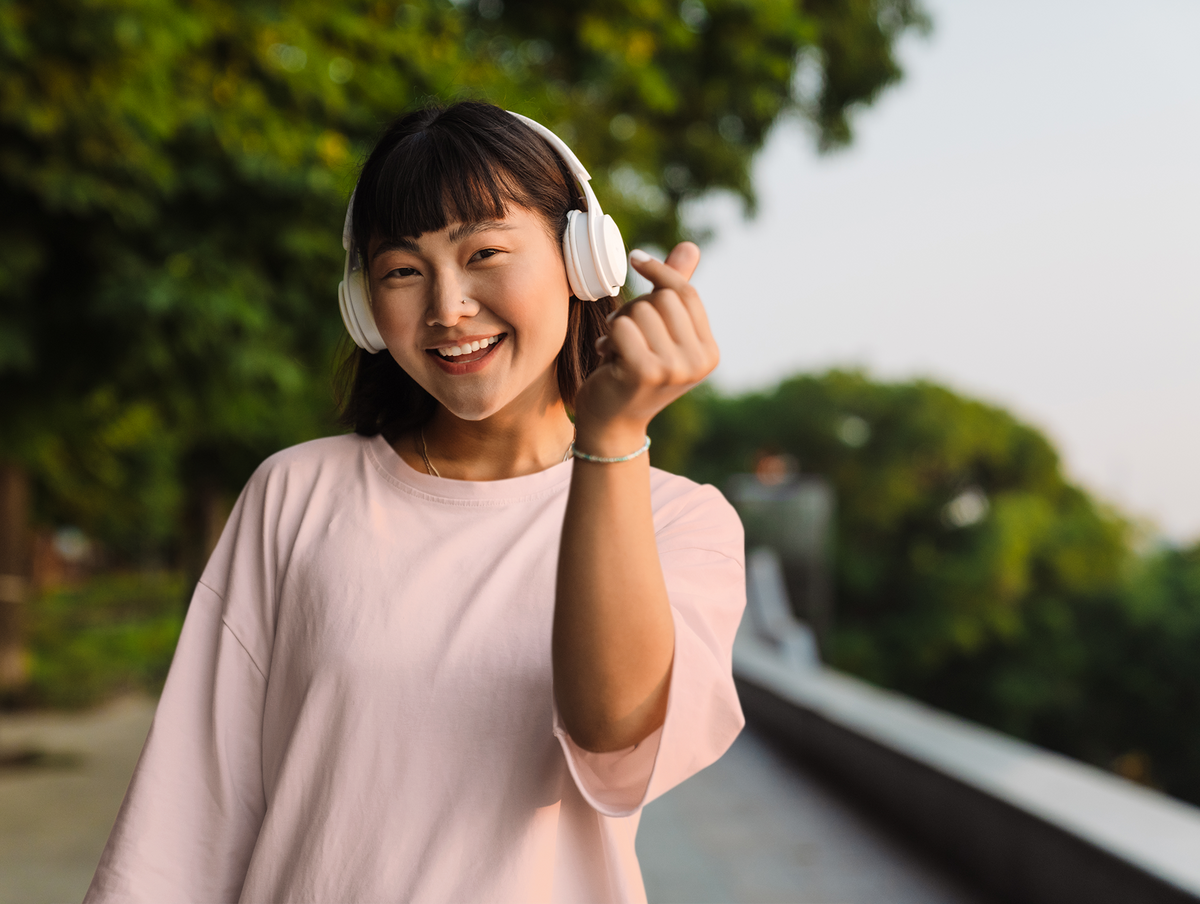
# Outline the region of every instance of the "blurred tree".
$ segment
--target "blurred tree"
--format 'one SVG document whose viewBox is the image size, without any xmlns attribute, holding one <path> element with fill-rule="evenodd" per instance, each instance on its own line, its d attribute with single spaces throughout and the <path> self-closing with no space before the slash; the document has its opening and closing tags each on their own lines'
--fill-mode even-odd
<svg viewBox="0 0 1200 904">
<path fill-rule="evenodd" d="M 1195 717 L 1200 705 L 1200 543 L 1185 549 L 1162 549 L 1149 556 L 1136 570 L 1128 590 L 1116 604 L 1090 616 L 1083 628 L 1083 643 L 1089 652 L 1086 679 L 1089 712 L 1071 721 L 1047 719 L 1043 732 L 1060 731 L 1064 736 L 1061 746 L 1074 742 L 1074 752 L 1108 765 L 1130 778 L 1157 786 L 1200 805 L 1200 726 Z M 1072 736 L 1071 727 L 1081 729 Z"/>
<path fill-rule="evenodd" d="M 909 29 L 926 30 L 929 21 L 915 0 L 682 0 L 587 0 L 566 4 L 532 0 L 479 0 L 467 41 L 513 77 L 513 85 L 496 102 L 529 107 L 571 144 L 590 165 L 605 204 L 633 243 L 652 242 L 668 248 L 681 237 L 679 204 L 715 188 L 738 192 L 752 211 L 755 197 L 750 180 L 750 162 L 781 115 L 798 114 L 813 127 L 819 148 L 829 150 L 851 141 L 851 111 L 872 101 L 902 74 L 894 52 L 897 39 Z"/>
<path fill-rule="evenodd" d="M 4 702 L 24 685 L 28 672 L 28 662 L 22 642 L 24 634 L 24 607 L 29 590 L 28 484 L 19 468 L 0 462 L 0 703 Z"/>
<path fill-rule="evenodd" d="M 1026 735 L 1053 748 L 1117 771 L 1126 777 L 1200 804 L 1200 730 L 1193 715 L 1200 710 L 1200 660 L 1195 653 L 1200 642 L 1200 547 L 1186 549 L 1162 548 L 1138 560 L 1122 593 L 1108 595 L 1098 604 L 1055 613 L 1034 623 L 1020 647 L 999 651 L 978 663 L 963 663 L 958 673 L 974 684 L 982 678 L 1003 693 L 993 695 Z"/>
<path fill-rule="evenodd" d="M 453 84 L 457 75 L 476 81 L 478 67 L 460 51 L 463 18 L 449 6 L 421 9 L 417 28 L 398 28 L 392 9 L 298 4 L 286 18 L 278 5 L 186 4 L 168 0 L 76 4 L 49 2 L 0 5 L 0 240 L 0 388 L 5 457 L 28 463 L 48 491 L 40 499 L 51 517 L 80 522 L 121 546 L 159 545 L 174 532 L 181 503 L 179 473 L 185 473 L 194 511 L 215 511 L 209 496 L 236 490 L 250 469 L 270 450 L 329 430 L 328 360 L 340 333 L 333 299 L 341 254 L 337 225 L 355 163 L 351 141 L 365 142 L 395 106 Z"/>
<path fill-rule="evenodd" d="M 1200 545 L 1186 549 L 1162 548 L 1135 559 L 1127 555 L 1125 580 L 1088 594 L 1043 591 L 1026 604 L 1021 629 L 1015 636 L 973 652 L 951 656 L 941 670 L 936 685 L 924 688 L 925 699 L 986 723 L 1200 805 L 1200 731 L 1191 715 L 1200 709 L 1200 662 L 1195 653 L 1200 640 Z M 1075 568 L 1104 573 L 1108 562 L 1078 562 Z"/>
<path fill-rule="evenodd" d="M 872 680 L 963 711 L 945 674 L 953 664 L 993 648 L 1019 643 L 1031 620 L 1057 605 L 1070 607 L 1118 590 L 1128 558 L 1127 526 L 1063 477 L 1055 451 L 1043 436 L 1003 411 L 923 381 L 894 384 L 876 383 L 860 372 L 833 371 L 822 375 L 792 377 L 771 391 L 734 398 L 711 397 L 701 438 L 691 447 L 689 475 L 718 483 L 731 473 L 751 470 L 755 455 L 763 450 L 791 453 L 805 471 L 823 474 L 835 484 L 838 510 L 835 552 L 836 610 L 832 652 L 834 663 Z"/>
<path fill-rule="evenodd" d="M 80 524 L 128 558 L 157 555 L 184 533 L 199 556 L 237 489 L 257 462 L 281 446 L 332 431 L 329 365 L 341 333 L 334 297 L 342 255 L 337 235 L 357 163 L 385 121 L 420 99 L 479 96 L 536 116 L 558 130 L 594 168 L 598 189 L 632 241 L 669 243 L 680 235 L 679 203 L 712 188 L 732 188 L 752 202 L 748 164 L 772 123 L 790 110 L 811 120 L 823 148 L 848 141 L 850 111 L 900 76 L 893 44 L 906 29 L 925 25 L 914 0 L 712 0 L 552 3 L 510 0 L 318 3 L 151 0 L 0 0 L 0 435 L 0 462 L 37 487 L 36 509 L 44 521 Z"/>
</svg>

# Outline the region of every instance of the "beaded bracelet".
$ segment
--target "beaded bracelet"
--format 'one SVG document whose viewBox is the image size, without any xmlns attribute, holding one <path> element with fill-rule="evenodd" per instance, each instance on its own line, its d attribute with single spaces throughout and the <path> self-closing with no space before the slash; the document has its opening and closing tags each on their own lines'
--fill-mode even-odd
<svg viewBox="0 0 1200 904">
<path fill-rule="evenodd" d="M 570 453 L 576 458 L 595 463 L 617 463 L 631 460 L 639 456 L 648 451 L 651 443 L 650 437 L 646 435 L 644 444 L 639 449 L 632 453 L 621 457 L 610 457 L 594 456 L 577 450 L 573 442 L 570 447 Z"/>
</svg>

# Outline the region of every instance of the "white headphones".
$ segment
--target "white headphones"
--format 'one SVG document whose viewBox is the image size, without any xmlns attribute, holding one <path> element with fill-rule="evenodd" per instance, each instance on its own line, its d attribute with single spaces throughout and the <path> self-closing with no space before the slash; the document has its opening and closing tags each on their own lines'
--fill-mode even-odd
<svg viewBox="0 0 1200 904">
<path fill-rule="evenodd" d="M 561 245 L 571 292 L 581 300 L 593 300 L 616 295 L 626 280 L 628 263 L 621 234 L 611 216 L 604 214 L 590 185 L 590 175 L 576 156 L 560 138 L 544 126 L 520 114 L 509 113 L 537 132 L 565 162 L 581 188 L 587 211 L 570 210 Z M 342 242 L 347 253 L 343 279 L 338 288 L 341 315 L 348 332 L 358 346 L 372 353 L 383 351 L 386 346 L 378 330 L 371 310 L 366 276 L 361 259 L 353 250 L 352 220 L 354 199 L 352 195 L 345 219 Z"/>
</svg>

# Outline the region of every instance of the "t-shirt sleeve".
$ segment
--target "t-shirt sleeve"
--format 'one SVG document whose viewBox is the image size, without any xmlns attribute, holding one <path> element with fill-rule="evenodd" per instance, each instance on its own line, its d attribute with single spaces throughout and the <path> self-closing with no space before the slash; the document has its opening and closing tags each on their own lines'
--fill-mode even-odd
<svg viewBox="0 0 1200 904">
<path fill-rule="evenodd" d="M 193 598 L 152 727 L 85 902 L 236 902 L 265 810 L 259 750 L 265 679 L 240 642 L 221 620 L 222 602 L 211 589 L 200 583 Z"/>
<path fill-rule="evenodd" d="M 237 902 L 265 811 L 261 745 L 267 664 L 257 661 L 247 630 L 238 628 L 238 615 L 217 588 L 229 590 L 229 575 L 239 569 L 263 575 L 261 561 L 246 569 L 245 547 L 253 547 L 252 535 L 260 530 L 261 501 L 256 511 L 247 511 L 247 488 L 193 596 L 152 726 L 115 824 L 84 902 Z"/>
<path fill-rule="evenodd" d="M 673 616 L 675 645 L 665 724 L 638 744 L 624 750 L 595 754 L 576 745 L 554 709 L 554 732 L 563 749 L 571 775 L 584 798 L 597 812 L 614 817 L 627 816 L 718 759 L 729 747 L 745 724 L 732 677 L 732 642 L 745 605 L 744 539 L 741 523 L 731 506 L 713 486 L 696 487 L 655 537 Z"/>
</svg>

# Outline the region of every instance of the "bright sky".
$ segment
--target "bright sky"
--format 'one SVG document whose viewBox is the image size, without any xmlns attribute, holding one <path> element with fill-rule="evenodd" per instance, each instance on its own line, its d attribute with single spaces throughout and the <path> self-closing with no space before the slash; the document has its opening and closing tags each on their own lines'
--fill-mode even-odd
<svg viewBox="0 0 1200 904">
<path fill-rule="evenodd" d="M 905 80 L 856 118 L 856 140 L 850 150 L 818 158 L 800 125 L 784 124 L 773 135 L 754 170 L 762 207 L 756 220 L 742 221 L 740 204 L 719 196 L 696 205 L 690 221 L 716 229 L 696 277 L 724 353 L 715 381 L 729 391 L 765 386 L 792 372 L 858 364 L 886 379 L 923 375 L 1007 407 L 1046 431 L 1060 447 L 1070 475 L 1133 515 L 1149 519 L 1176 541 L 1200 538 L 1200 51 L 1200 5 L 1192 0 L 1146 0 L 1142 3 L 927 0 L 936 24 L 933 36 L 904 43 Z"/>
</svg>

